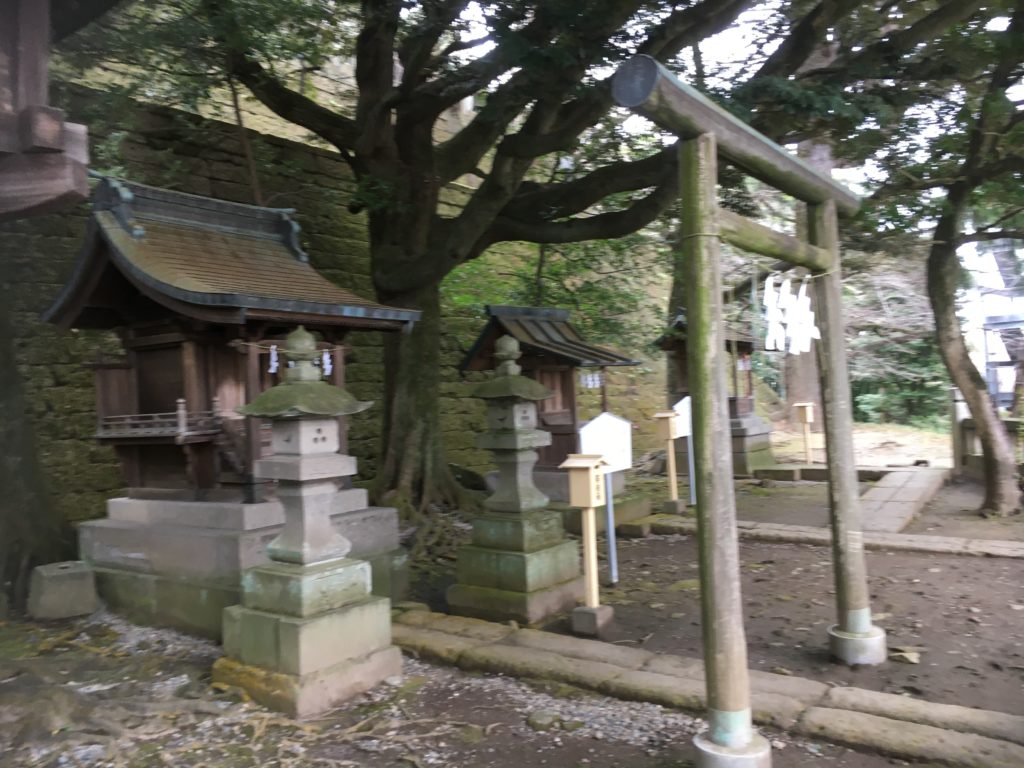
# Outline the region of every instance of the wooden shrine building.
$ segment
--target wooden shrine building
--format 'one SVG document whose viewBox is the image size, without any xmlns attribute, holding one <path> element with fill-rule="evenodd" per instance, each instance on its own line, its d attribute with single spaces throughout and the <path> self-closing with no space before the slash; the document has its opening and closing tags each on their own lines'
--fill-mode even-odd
<svg viewBox="0 0 1024 768">
<path fill-rule="evenodd" d="M 756 414 L 752 358 L 755 340 L 749 333 L 726 322 L 723 326 L 724 351 L 731 360 L 730 394 L 727 401 L 731 432 L 734 473 L 738 476 L 751 476 L 756 469 L 775 465 L 775 461 L 771 447 L 771 424 Z M 673 320 L 669 328 L 656 342 L 658 347 L 667 352 L 668 363 L 673 369 L 675 386 L 669 397 L 673 403 L 691 393 L 688 369 L 687 324 L 685 315 L 681 312 Z M 681 440 L 676 443 L 678 466 L 687 466 L 687 442 Z"/>
<path fill-rule="evenodd" d="M 88 521 L 78 526 L 80 557 L 93 567 L 100 593 L 110 607 L 139 623 L 169 626 L 216 638 L 221 634 L 223 608 L 239 603 L 241 573 L 267 561 L 265 547 L 283 527 L 284 513 L 272 484 L 253 482 L 253 461 L 272 452 L 271 432 L 260 418 L 243 418 L 235 410 L 278 381 L 275 346 L 300 324 L 319 336 L 320 362 L 327 380 L 343 385 L 345 362 L 341 343 L 352 330 L 401 331 L 419 318 L 419 312 L 387 307 L 362 298 L 322 277 L 310 264 L 299 243 L 299 229 L 288 211 L 237 204 L 104 178 L 95 190 L 85 242 L 70 280 L 46 316 L 61 327 L 111 330 L 121 338 L 123 358 L 96 361 L 97 440 L 116 450 L 128 488 L 127 496 L 108 500 L 106 518 Z M 352 556 L 371 562 L 374 593 L 402 599 L 407 583 L 407 555 L 400 545 L 396 509 L 369 506 L 366 489 L 349 487 L 331 494 L 331 524 L 352 542 Z"/>
<path fill-rule="evenodd" d="M 274 342 L 301 324 L 319 335 L 333 383 L 344 383 L 343 338 L 352 329 L 396 331 L 417 320 L 419 312 L 388 307 L 365 300 L 325 279 L 310 264 L 298 241 L 299 229 L 287 210 L 247 206 L 104 178 L 95 190 L 86 239 L 71 279 L 44 318 L 62 327 L 113 330 L 119 335 L 126 355 L 120 360 L 95 362 L 98 440 L 116 449 L 131 498 L 256 500 L 249 480 L 253 461 L 261 456 L 266 440 L 259 420 L 241 418 L 234 410 L 276 382 Z"/>
<path fill-rule="evenodd" d="M 461 371 L 482 371 L 494 368 L 494 344 L 499 337 L 509 334 L 519 342 L 523 354 L 519 361 L 523 375 L 536 380 L 553 391 L 551 398 L 537 402 L 539 427 L 552 433 L 551 445 L 538 450 L 539 456 L 535 471 L 537 486 L 552 499 L 558 501 L 568 501 L 568 486 L 565 471 L 557 469 L 570 454 L 579 452 L 579 421 L 576 399 L 576 378 L 578 368 L 602 369 L 610 367 L 635 365 L 639 362 L 615 350 L 586 342 L 569 320 L 569 310 L 550 308 L 487 305 L 488 321 L 461 364 Z M 606 386 L 602 375 L 601 380 L 603 408 L 607 410 Z"/>
<path fill-rule="evenodd" d="M 731 418 L 741 418 L 754 412 L 754 388 L 752 364 L 752 355 L 755 343 L 752 335 L 725 322 L 724 334 L 725 350 L 732 359 L 732 374 L 729 380 L 731 391 L 729 399 L 729 411 Z M 687 357 L 687 327 L 685 315 L 681 310 L 672 321 L 666 332 L 655 341 L 656 345 L 667 353 L 669 364 L 673 369 L 675 386 L 670 395 L 673 402 L 690 394 Z"/>
</svg>

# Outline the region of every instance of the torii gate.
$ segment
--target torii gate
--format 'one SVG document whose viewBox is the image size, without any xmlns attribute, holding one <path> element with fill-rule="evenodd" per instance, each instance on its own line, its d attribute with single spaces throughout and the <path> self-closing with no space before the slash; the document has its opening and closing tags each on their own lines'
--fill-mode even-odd
<svg viewBox="0 0 1024 768">
<path fill-rule="evenodd" d="M 51 30 L 51 0 L 0 0 L 0 222 L 60 210 L 88 197 L 87 170 L 88 143 L 85 125 L 64 122 L 64 111 L 49 106 L 48 77 Z M 117 0 L 56 0 L 58 35 L 68 35 L 108 9 Z"/>
<path fill-rule="evenodd" d="M 853 446 L 853 420 L 844 335 L 837 212 L 852 216 L 861 203 L 850 191 L 810 167 L 679 80 L 653 58 L 641 54 L 623 63 L 612 79 L 614 101 L 646 117 L 679 137 L 681 244 L 684 258 L 689 330 L 688 359 L 692 397 L 704 655 L 710 730 L 695 738 L 699 766 L 771 766 L 770 744 L 752 728 L 746 646 L 742 609 L 722 324 L 722 291 L 718 240 L 810 269 L 815 275 L 816 312 L 822 336 L 819 352 L 829 484 L 833 554 L 838 623 L 828 629 L 831 655 L 848 664 L 879 664 L 887 659 L 885 631 L 872 624 Z M 718 156 L 756 178 L 808 204 L 808 241 L 780 233 L 717 206 Z"/>
</svg>

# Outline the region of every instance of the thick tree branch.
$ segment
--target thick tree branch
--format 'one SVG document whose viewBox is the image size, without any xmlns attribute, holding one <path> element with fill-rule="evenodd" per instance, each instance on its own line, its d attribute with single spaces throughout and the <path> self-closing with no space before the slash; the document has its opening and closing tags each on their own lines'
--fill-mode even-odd
<svg viewBox="0 0 1024 768">
<path fill-rule="evenodd" d="M 823 0 L 793 26 L 789 34 L 768 58 L 754 77 L 782 77 L 799 71 L 815 50 L 825 42 L 828 29 L 862 4 L 859 0 Z"/>
<path fill-rule="evenodd" d="M 656 188 L 651 193 L 635 202 L 626 209 L 587 217 L 545 222 L 521 221 L 500 215 L 484 239 L 473 248 L 473 253 L 479 253 L 485 248 L 497 242 L 512 240 L 540 243 L 562 243 L 621 237 L 631 233 L 650 223 L 678 200 L 678 174 L 671 172 L 665 174 Z"/>
<path fill-rule="evenodd" d="M 664 173 L 675 173 L 677 150 L 674 144 L 640 160 L 624 161 L 602 166 L 580 178 L 558 184 L 550 184 L 521 191 L 503 208 L 502 215 L 515 220 L 540 222 L 567 217 L 584 211 L 611 195 L 656 186 Z"/>
<path fill-rule="evenodd" d="M 399 59 L 403 67 L 402 80 L 402 90 L 408 90 L 422 83 L 430 72 L 432 62 L 436 63 L 432 53 L 442 35 L 448 30 L 469 4 L 469 0 L 429 0 L 421 3 L 424 16 L 422 23 L 408 34 L 399 48 Z M 443 56 L 449 55 L 453 50 L 452 46 L 448 46 Z"/>
<path fill-rule="evenodd" d="M 915 23 L 891 34 L 873 44 L 838 58 L 827 67 L 808 72 L 806 76 L 827 76 L 832 79 L 847 81 L 851 71 L 877 70 L 880 65 L 895 66 L 900 58 L 919 45 L 940 37 L 942 33 L 973 15 L 984 4 L 984 0 L 950 0 Z"/>
<path fill-rule="evenodd" d="M 684 48 L 694 44 L 707 37 L 728 27 L 742 11 L 753 5 L 752 0 L 705 0 L 700 3 L 674 12 L 660 24 L 651 29 L 643 43 L 638 47 L 636 53 L 649 55 L 664 62 L 677 54 Z"/>
<path fill-rule="evenodd" d="M 1002 230 L 988 230 L 962 234 L 957 239 L 958 244 L 973 242 L 1001 240 L 1007 239 L 1024 240 L 1024 229 L 1006 229 Z"/>
<path fill-rule="evenodd" d="M 362 27 L 356 39 L 356 66 L 355 70 L 358 93 L 356 116 L 359 133 L 354 150 L 358 156 L 394 155 L 389 97 L 394 90 L 394 46 L 398 29 L 401 0 L 365 0 L 362 4 Z"/>
<path fill-rule="evenodd" d="M 258 100 L 277 115 L 314 133 L 343 151 L 353 148 L 356 138 L 356 126 L 354 121 L 321 105 L 309 98 L 287 87 L 256 60 L 243 42 L 245 38 L 240 29 L 234 16 L 233 3 L 229 0 L 203 0 L 203 9 L 216 27 L 222 30 L 219 41 L 225 52 L 225 65 L 229 75 L 245 85 Z"/>
</svg>

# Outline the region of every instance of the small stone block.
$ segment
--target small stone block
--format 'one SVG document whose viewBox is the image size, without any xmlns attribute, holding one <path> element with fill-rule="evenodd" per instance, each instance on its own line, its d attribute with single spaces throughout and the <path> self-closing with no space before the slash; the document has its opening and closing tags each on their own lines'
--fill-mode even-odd
<svg viewBox="0 0 1024 768">
<path fill-rule="evenodd" d="M 662 512 L 665 514 L 685 514 L 688 506 L 686 501 L 681 499 L 677 500 L 667 500 L 662 503 Z"/>
<path fill-rule="evenodd" d="M 475 546 L 493 549 L 526 552 L 530 552 L 557 545 L 565 539 L 562 516 L 558 511 L 538 510 L 521 514 L 514 514 L 491 513 L 482 515 L 473 520 L 473 536 L 472 541 Z"/>
<path fill-rule="evenodd" d="M 309 617 L 336 609 L 366 597 L 370 593 L 371 577 L 370 564 L 366 561 L 343 558 L 308 565 L 274 562 L 247 570 L 242 577 L 243 605 L 251 609 L 290 616 Z"/>
<path fill-rule="evenodd" d="M 241 652 L 241 616 L 242 606 L 235 605 L 224 609 L 223 616 L 222 641 L 224 652 L 227 656 L 238 658 Z"/>
<path fill-rule="evenodd" d="M 227 657 L 222 657 L 213 664 L 212 681 L 244 689 L 256 702 L 294 718 L 308 718 L 324 712 L 374 687 L 387 678 L 402 675 L 401 653 L 397 647 L 389 646 L 361 658 L 348 660 L 327 669 L 301 676 L 281 673 L 242 663 Z"/>
<path fill-rule="evenodd" d="M 574 634 L 590 637 L 599 637 L 614 618 L 614 609 L 608 605 L 602 605 L 595 607 L 579 606 L 571 612 L 571 629 Z"/>
<path fill-rule="evenodd" d="M 279 655 L 275 670 L 289 674 L 306 675 L 333 666 L 346 660 L 363 656 L 391 644 L 391 622 L 389 601 L 384 598 L 372 598 L 311 619 L 280 617 L 277 624 Z"/>
<path fill-rule="evenodd" d="M 562 613 L 571 609 L 583 598 L 584 584 L 582 576 L 560 584 L 533 592 L 522 592 L 496 589 L 464 584 L 455 584 L 449 587 L 446 597 L 452 613 L 493 621 L 514 620 L 521 624 L 534 625 L 553 615 Z"/>
<path fill-rule="evenodd" d="M 260 478 L 295 482 L 310 481 L 352 476 L 356 474 L 356 458 L 348 455 L 333 453 L 324 455 L 300 456 L 276 456 L 255 461 L 254 472 L 255 476 Z"/>
<path fill-rule="evenodd" d="M 580 574 L 579 545 L 574 541 L 564 541 L 557 545 L 532 552 L 521 552 L 491 549 L 469 545 L 459 548 L 456 569 L 457 583 L 510 591 L 533 592 L 560 584 L 574 578 Z"/>
<path fill-rule="evenodd" d="M 627 538 L 645 538 L 651 535 L 651 523 L 642 519 L 634 521 L 619 524 L 616 528 L 616 532 L 622 537 Z"/>
<path fill-rule="evenodd" d="M 33 619 L 42 620 L 62 619 L 92 614 L 98 607 L 98 602 L 95 583 L 95 576 L 89 565 L 81 561 L 70 561 L 37 566 L 31 574 L 28 603 L 28 613 Z"/>
<path fill-rule="evenodd" d="M 239 615 L 239 648 L 238 659 L 246 664 L 277 672 L 279 654 L 278 628 L 277 626 L 279 617 L 271 614 L 242 609 Z"/>
</svg>

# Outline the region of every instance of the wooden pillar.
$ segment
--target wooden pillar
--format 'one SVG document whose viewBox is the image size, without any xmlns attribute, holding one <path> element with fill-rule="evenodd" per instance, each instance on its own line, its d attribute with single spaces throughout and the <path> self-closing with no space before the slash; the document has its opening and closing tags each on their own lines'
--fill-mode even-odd
<svg viewBox="0 0 1024 768">
<path fill-rule="evenodd" d="M 845 331 L 842 303 L 838 226 L 835 204 L 830 200 L 823 203 L 808 206 L 808 238 L 810 242 L 832 252 L 834 266 L 814 280 L 817 305 L 816 317 L 822 336 L 818 349 L 823 400 L 822 419 L 824 424 L 829 483 L 830 510 L 838 625 L 829 629 L 832 654 L 841 660 L 853 664 L 876 664 L 886 660 L 885 633 L 872 625 L 859 499 L 859 486 L 853 443 L 853 411 L 846 354 Z"/>
<path fill-rule="evenodd" d="M 331 346 L 332 364 L 331 384 L 344 388 L 346 376 L 345 365 L 345 349 L 339 339 Z M 339 442 L 339 453 L 348 454 L 348 416 L 342 416 L 338 418 Z M 345 479 L 350 482 L 349 478 Z"/>
<path fill-rule="evenodd" d="M 716 142 L 713 133 L 680 142 L 681 241 L 687 298 L 687 366 L 692 403 L 692 421 L 696 476 L 690 480 L 696 486 L 704 659 L 710 728 L 707 737 L 717 746 L 732 748 L 748 747 L 755 738 L 751 718 L 746 642 L 743 622 L 726 371 L 727 357 L 723 338 L 722 301 L 716 195 L 717 167 Z"/>
<path fill-rule="evenodd" d="M 262 449 L 262 419 L 251 417 L 246 417 L 246 436 L 247 448 L 245 457 L 247 486 L 244 500 L 249 503 L 257 501 L 256 495 L 256 482 L 253 476 L 254 462 L 261 457 Z M 260 362 L 260 351 L 255 342 L 259 339 L 254 339 L 246 348 L 245 402 L 250 403 L 260 392 L 261 373 Z"/>
</svg>

